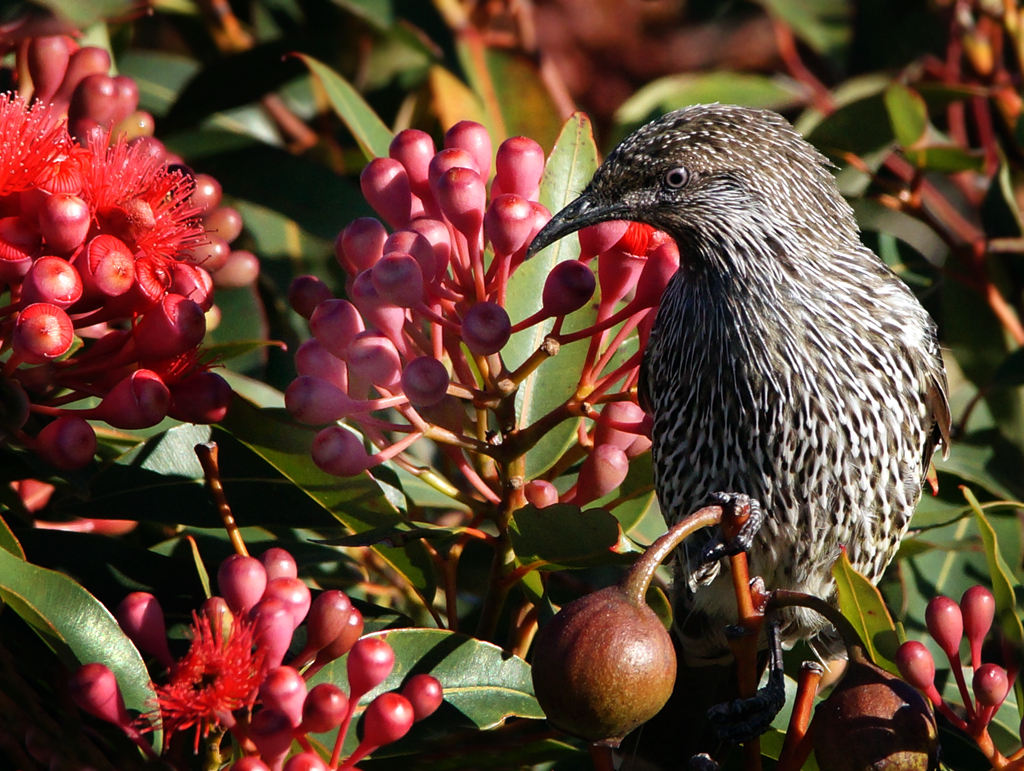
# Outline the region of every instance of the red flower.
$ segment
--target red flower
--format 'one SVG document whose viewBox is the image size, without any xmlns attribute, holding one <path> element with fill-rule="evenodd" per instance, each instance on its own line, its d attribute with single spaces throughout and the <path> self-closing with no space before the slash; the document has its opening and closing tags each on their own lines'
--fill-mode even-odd
<svg viewBox="0 0 1024 771">
<path fill-rule="evenodd" d="M 222 635 L 212 631 L 208 616 L 193 613 L 193 639 L 189 651 L 174 667 L 169 683 L 157 688 L 157 699 L 163 728 L 170 734 L 196 727 L 195 747 L 197 752 L 200 735 L 207 736 L 212 725 L 233 725 L 232 711 L 252 707 L 264 675 L 262 671 L 263 653 L 254 646 L 252 624 L 242 617 L 236 617 L 230 631 Z"/>
<path fill-rule="evenodd" d="M 93 135 L 88 148 L 93 158 L 85 175 L 82 196 L 88 203 L 102 230 L 116 236 L 127 243 L 135 254 L 157 260 L 176 260 L 180 252 L 203 242 L 205 237 L 198 210 L 188 202 L 194 187 L 192 180 L 182 172 L 165 167 L 162 160 L 148 153 L 143 145 L 128 143 L 122 135 L 113 146 L 107 146 L 108 137 Z"/>
<path fill-rule="evenodd" d="M 5 93 L 0 95 L 0 197 L 36 186 L 42 178 L 49 182 L 56 172 L 55 168 L 56 162 L 73 154 L 73 141 L 67 133 L 64 122 L 56 120 L 49 105 L 35 104 L 29 107 L 20 95 Z"/>
</svg>

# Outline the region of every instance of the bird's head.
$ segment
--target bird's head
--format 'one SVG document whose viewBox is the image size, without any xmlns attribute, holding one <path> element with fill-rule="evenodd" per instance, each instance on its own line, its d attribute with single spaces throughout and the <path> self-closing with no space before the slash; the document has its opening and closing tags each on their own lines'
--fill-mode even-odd
<svg viewBox="0 0 1024 771">
<path fill-rule="evenodd" d="M 685 251 L 714 252 L 716 246 L 742 239 L 759 239 L 790 251 L 802 251 L 784 246 L 807 235 L 822 239 L 821 232 L 856 238 L 857 231 L 849 208 L 836 189 L 826 158 L 799 136 L 785 119 L 773 112 L 723 105 L 698 105 L 673 112 L 645 125 L 628 137 L 605 159 L 582 194 L 555 215 L 537 235 L 527 251 L 531 256 L 555 241 L 578 230 L 610 219 L 642 222 L 669 233 Z"/>
</svg>

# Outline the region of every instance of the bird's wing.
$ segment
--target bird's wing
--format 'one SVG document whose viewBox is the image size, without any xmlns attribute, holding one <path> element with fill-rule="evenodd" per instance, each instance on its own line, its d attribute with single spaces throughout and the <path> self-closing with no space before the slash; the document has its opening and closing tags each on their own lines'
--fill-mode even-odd
<svg viewBox="0 0 1024 771">
<path fill-rule="evenodd" d="M 931 374 L 925 393 L 925 402 L 935 422 L 931 438 L 925 449 L 925 461 L 926 465 L 930 462 L 932 454 L 940 444 L 943 448 L 943 459 L 948 457 L 950 445 L 951 415 L 948 399 L 945 374 L 940 370 Z"/>
</svg>

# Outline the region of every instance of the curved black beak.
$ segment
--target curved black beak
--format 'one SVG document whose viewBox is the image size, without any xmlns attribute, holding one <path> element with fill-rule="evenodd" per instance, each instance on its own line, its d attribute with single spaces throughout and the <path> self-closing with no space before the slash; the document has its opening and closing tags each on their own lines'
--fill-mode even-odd
<svg viewBox="0 0 1024 771">
<path fill-rule="evenodd" d="M 609 204 L 602 204 L 597 202 L 586 193 L 584 193 L 555 214 L 552 218 L 537 234 L 527 249 L 526 258 L 530 258 L 549 245 L 562 238 L 583 228 L 609 220 L 626 218 L 625 206 L 619 201 Z"/>
</svg>

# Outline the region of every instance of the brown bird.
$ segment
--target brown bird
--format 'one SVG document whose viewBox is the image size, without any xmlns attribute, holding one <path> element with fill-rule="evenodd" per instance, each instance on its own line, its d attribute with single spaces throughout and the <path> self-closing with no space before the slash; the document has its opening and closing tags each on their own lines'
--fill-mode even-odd
<svg viewBox="0 0 1024 771">
<path fill-rule="evenodd" d="M 835 600 L 831 569 L 843 546 L 856 569 L 876 582 L 892 558 L 914 512 L 935 447 L 947 443 L 950 422 L 945 375 L 933 321 L 907 286 L 861 241 L 853 212 L 837 189 L 827 160 L 776 113 L 723 105 L 697 105 L 670 113 L 636 130 L 607 157 L 581 195 L 552 218 L 530 245 L 530 254 L 575 231 L 606 220 L 635 220 L 667 232 L 680 246 L 680 268 L 666 290 L 643 358 L 639 396 L 653 420 L 653 453 L 656 489 L 666 522 L 671 525 L 721 493 L 744 494 L 760 503 L 764 519 L 748 550 L 752 574 L 762 576 L 768 589 L 789 589 Z M 677 583 L 683 613 L 678 623 L 685 657 L 691 665 L 728 657 L 725 627 L 736 621 L 736 603 L 726 563 L 702 558 L 706 543 L 685 543 Z M 821 637 L 828 624 L 811 610 L 793 608 L 778 619 L 783 642 Z"/>
</svg>

